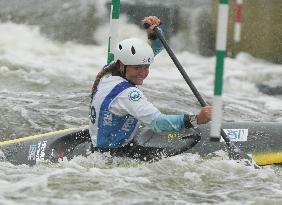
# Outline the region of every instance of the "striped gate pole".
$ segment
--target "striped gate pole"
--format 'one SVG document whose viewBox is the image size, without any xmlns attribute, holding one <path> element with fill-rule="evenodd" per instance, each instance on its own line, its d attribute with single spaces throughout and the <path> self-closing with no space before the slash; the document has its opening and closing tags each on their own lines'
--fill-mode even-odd
<svg viewBox="0 0 282 205">
<path fill-rule="evenodd" d="M 110 64 L 114 59 L 114 47 L 117 43 L 117 38 L 118 36 L 116 35 L 118 30 L 118 26 L 120 13 L 120 0 L 112 0 L 111 9 L 110 29 L 110 32 L 108 42 L 108 51 L 107 64 Z"/>
<path fill-rule="evenodd" d="M 241 24 L 242 8 L 243 0 L 236 0 L 236 8 L 235 19 L 234 30 L 234 34 L 233 39 L 235 43 L 236 43 L 240 42 L 241 36 Z"/>
<path fill-rule="evenodd" d="M 214 90 L 213 107 L 212 118 L 210 138 L 211 141 L 219 141 L 221 136 L 220 133 L 222 117 L 222 94 L 223 80 L 224 60 L 226 52 L 227 29 L 228 21 L 228 0 L 219 0 L 219 6 L 217 23 L 216 46 L 216 64 L 215 73 Z"/>
</svg>

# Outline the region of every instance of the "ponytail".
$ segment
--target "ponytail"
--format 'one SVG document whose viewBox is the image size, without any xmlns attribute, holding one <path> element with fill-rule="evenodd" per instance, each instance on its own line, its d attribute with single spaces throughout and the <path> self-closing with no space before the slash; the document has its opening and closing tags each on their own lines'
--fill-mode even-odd
<svg viewBox="0 0 282 205">
<path fill-rule="evenodd" d="M 98 85 L 102 77 L 103 77 L 107 74 L 110 73 L 114 74 L 112 73 L 118 73 L 116 72 L 120 73 L 119 68 L 119 61 L 114 63 L 108 66 L 103 68 L 97 75 L 92 87 L 92 93 L 95 93 L 97 90 Z"/>
</svg>

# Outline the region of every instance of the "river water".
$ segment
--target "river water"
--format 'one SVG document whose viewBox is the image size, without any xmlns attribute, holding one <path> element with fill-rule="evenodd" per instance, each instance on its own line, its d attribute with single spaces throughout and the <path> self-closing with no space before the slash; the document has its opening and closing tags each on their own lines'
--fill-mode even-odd
<svg viewBox="0 0 282 205">
<path fill-rule="evenodd" d="M 186 153 L 154 163 L 143 163 L 129 159 L 115 158 L 111 161 L 108 156 L 95 153 L 88 158 L 78 157 L 71 161 L 63 160 L 56 164 L 44 162 L 32 167 L 21 165 L 15 166 L 4 160 L 0 161 L 0 205 L 65 204 L 166 204 L 278 204 L 282 204 L 282 175 L 280 166 L 266 166 L 258 169 L 227 159 L 227 154 L 223 152 L 216 158 L 204 159 L 196 154 Z M 7 22 L 0 24 L 0 133 L 1 139 L 8 139 L 20 136 L 27 136 L 67 128 L 77 127 L 88 123 L 88 112 L 89 96 L 93 79 L 106 61 L 107 40 L 104 35 L 109 31 L 102 27 L 95 33 L 100 45 L 85 45 L 72 42 L 60 42 L 48 39 L 38 31 L 40 27 Z M 227 58 L 225 64 L 223 101 L 224 99 L 223 116 L 224 120 L 282 122 L 282 95 L 271 96 L 260 93 L 255 85 L 262 82 L 279 81 L 282 77 L 282 67 L 253 57 L 245 53 L 241 53 L 235 58 Z M 197 112 L 201 108 L 164 50 L 156 59 L 150 70 L 150 74 L 142 88 L 146 96 L 163 112 L 170 113 Z M 175 52 L 181 63 L 200 92 L 208 103 L 212 102 L 215 58 L 207 58 L 188 52 Z M 133 25 L 123 25 L 127 35 L 146 39 L 144 32 Z"/>
</svg>

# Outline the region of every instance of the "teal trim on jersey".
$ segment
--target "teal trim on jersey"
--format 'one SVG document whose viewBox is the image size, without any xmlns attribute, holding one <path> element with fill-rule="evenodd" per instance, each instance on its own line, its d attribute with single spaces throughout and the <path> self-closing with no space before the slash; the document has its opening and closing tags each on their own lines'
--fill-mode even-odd
<svg viewBox="0 0 282 205">
<path fill-rule="evenodd" d="M 162 43 L 158 37 L 157 39 L 153 40 L 151 40 L 151 46 L 153 50 L 155 56 L 159 54 L 164 48 L 163 44 Z M 164 35 L 164 33 L 162 29 L 160 27 L 160 30 L 163 37 Z"/>
<path fill-rule="evenodd" d="M 158 118 L 153 121 L 151 125 L 152 129 L 157 132 L 168 131 L 174 131 L 178 132 L 182 129 L 184 128 L 184 115 L 170 115 L 162 114 L 158 116 Z"/>
</svg>

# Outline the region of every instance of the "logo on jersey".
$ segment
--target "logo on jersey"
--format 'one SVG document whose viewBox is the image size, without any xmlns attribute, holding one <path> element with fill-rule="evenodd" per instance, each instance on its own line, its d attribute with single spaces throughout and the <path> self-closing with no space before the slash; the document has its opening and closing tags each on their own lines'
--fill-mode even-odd
<svg viewBox="0 0 282 205">
<path fill-rule="evenodd" d="M 129 94 L 128 96 L 130 101 L 137 101 L 141 99 L 141 95 L 139 91 L 135 90 L 132 90 Z"/>
</svg>

